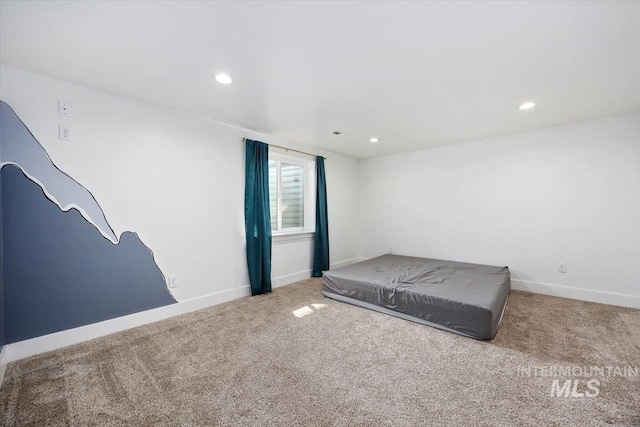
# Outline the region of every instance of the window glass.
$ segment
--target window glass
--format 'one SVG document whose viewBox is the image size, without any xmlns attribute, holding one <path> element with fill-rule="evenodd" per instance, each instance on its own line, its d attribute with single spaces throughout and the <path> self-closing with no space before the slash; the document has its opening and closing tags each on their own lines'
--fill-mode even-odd
<svg viewBox="0 0 640 427">
<path fill-rule="evenodd" d="M 269 179 L 269 189 L 271 224 L 272 232 L 276 235 L 283 235 L 301 232 L 309 232 L 315 228 L 315 218 L 309 215 L 315 211 L 315 201 L 313 195 L 315 191 L 315 181 L 312 173 L 314 169 L 314 162 L 306 159 L 298 159 L 293 156 L 270 152 L 268 165 Z"/>
<path fill-rule="evenodd" d="M 278 209 L 277 211 L 278 203 L 278 163 L 274 160 L 269 160 L 268 167 L 269 165 L 269 191 L 271 226 L 272 230 L 278 230 Z"/>
<path fill-rule="evenodd" d="M 300 228 L 304 227 L 304 182 L 305 168 L 301 166 L 281 163 L 281 190 L 282 228 Z"/>
</svg>

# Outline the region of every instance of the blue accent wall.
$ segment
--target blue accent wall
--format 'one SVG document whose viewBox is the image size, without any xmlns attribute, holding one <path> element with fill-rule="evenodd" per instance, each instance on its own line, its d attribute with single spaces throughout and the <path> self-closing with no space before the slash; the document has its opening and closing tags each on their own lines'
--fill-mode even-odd
<svg viewBox="0 0 640 427">
<path fill-rule="evenodd" d="M 46 197 L 39 185 L 33 182 L 17 167 L 9 165 L 2 168 L 3 202 L 5 341 L 10 343 L 175 303 L 166 286 L 163 275 L 155 263 L 151 251 L 143 244 L 135 233 L 124 232 L 117 246 L 104 237 L 74 209 L 64 212 Z"/>
</svg>

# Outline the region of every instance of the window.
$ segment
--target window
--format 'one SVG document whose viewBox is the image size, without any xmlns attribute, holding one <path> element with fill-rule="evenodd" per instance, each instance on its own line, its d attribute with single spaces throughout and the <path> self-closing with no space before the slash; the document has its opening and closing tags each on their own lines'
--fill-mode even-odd
<svg viewBox="0 0 640 427">
<path fill-rule="evenodd" d="M 269 193 L 272 235 L 314 231 L 315 227 L 313 219 L 315 208 L 312 204 L 316 201 L 313 195 L 315 189 L 315 177 L 313 173 L 314 162 L 276 152 L 270 150 L 269 157 Z"/>
</svg>

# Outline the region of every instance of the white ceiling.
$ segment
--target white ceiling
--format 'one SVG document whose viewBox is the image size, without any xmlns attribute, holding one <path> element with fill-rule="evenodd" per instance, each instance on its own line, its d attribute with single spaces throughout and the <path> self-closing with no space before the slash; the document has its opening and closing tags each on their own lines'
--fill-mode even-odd
<svg viewBox="0 0 640 427">
<path fill-rule="evenodd" d="M 0 62 L 23 69 L 124 96 L 179 109 L 220 121 L 363 158 L 632 112 L 640 110 L 640 2 L 198 2 L 2 1 L 0 12 Z M 210 75 L 224 69 L 237 79 L 231 87 L 214 83 Z M 516 108 L 525 99 L 538 102 L 536 109 L 522 113 Z M 375 134 L 382 142 L 372 146 L 367 140 Z M 348 132 L 350 137 L 334 137 L 333 130 Z"/>
</svg>

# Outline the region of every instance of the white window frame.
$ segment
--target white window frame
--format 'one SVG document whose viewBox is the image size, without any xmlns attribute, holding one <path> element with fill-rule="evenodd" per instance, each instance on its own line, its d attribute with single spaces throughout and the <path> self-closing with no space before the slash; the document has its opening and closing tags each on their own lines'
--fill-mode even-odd
<svg viewBox="0 0 640 427">
<path fill-rule="evenodd" d="M 277 162 L 277 172 L 278 178 L 277 193 L 278 197 L 277 204 L 277 230 L 272 230 L 272 236 L 277 237 L 313 233 L 315 233 L 315 194 L 316 190 L 315 165 L 315 160 L 303 155 L 298 156 L 271 146 L 269 149 L 269 159 Z M 304 189 L 304 215 L 303 219 L 304 223 L 303 227 L 295 227 L 282 229 L 282 219 L 281 214 L 282 210 L 281 171 L 280 165 L 283 163 L 303 167 L 304 169 L 303 181 Z"/>
</svg>

